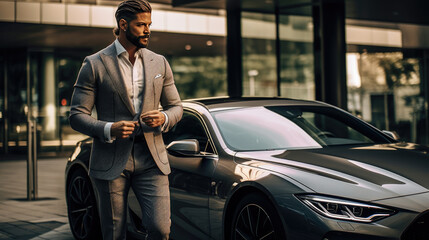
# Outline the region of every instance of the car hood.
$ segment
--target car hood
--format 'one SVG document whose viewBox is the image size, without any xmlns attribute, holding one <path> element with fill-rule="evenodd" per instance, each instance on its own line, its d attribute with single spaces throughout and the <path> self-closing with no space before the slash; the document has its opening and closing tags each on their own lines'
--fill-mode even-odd
<svg viewBox="0 0 429 240">
<path fill-rule="evenodd" d="M 427 192 L 429 188 L 429 148 L 415 144 L 405 143 L 358 146 L 339 146 L 308 150 L 287 150 L 240 152 L 235 155 L 235 161 L 241 165 L 246 165 L 268 170 L 293 180 L 304 186 L 303 191 L 311 190 L 317 193 L 340 196 L 371 201 Z"/>
</svg>

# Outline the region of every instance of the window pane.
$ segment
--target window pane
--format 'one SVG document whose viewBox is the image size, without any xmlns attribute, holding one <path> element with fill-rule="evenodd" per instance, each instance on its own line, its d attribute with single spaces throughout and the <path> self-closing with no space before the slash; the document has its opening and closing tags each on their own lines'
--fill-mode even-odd
<svg viewBox="0 0 429 240">
<path fill-rule="evenodd" d="M 185 111 L 181 120 L 169 131 L 163 134 L 164 143 L 167 145 L 174 141 L 189 139 L 194 139 L 198 140 L 200 147 L 200 151 L 208 153 L 214 153 L 206 132 L 200 119 L 195 115 Z"/>
<path fill-rule="evenodd" d="M 169 59 L 174 74 L 175 84 L 182 99 L 222 96 L 227 95 L 226 84 L 226 56 L 221 53 L 223 55 L 215 56 L 176 56 Z"/>
<path fill-rule="evenodd" d="M 304 6 L 306 7 L 301 7 L 283 10 L 289 13 L 284 12 L 279 16 L 280 56 L 281 62 L 280 60 L 281 70 L 280 74 L 281 80 L 281 96 L 292 98 L 306 99 L 311 100 L 315 100 L 314 66 L 313 43 L 313 27 L 311 13 L 311 6 Z"/>
<path fill-rule="evenodd" d="M 396 131 L 403 140 L 420 143 L 427 143 L 425 126 L 426 116 L 424 86 L 421 80 L 420 60 L 413 58 L 404 58 L 401 52 L 370 53 L 366 52 L 362 53 L 347 53 L 347 60 L 348 86 L 348 108 L 354 115 L 358 116 L 371 123 L 378 128 L 392 131 Z"/>
<path fill-rule="evenodd" d="M 3 56 L 0 55 L 0 151 L 1 153 L 5 152 L 6 141 L 5 136 L 5 132 L 6 124 L 5 119 L 6 121 L 5 114 L 6 114 L 5 109 L 5 81 L 5 77 L 4 79 L 5 73 L 6 64 Z"/>
<path fill-rule="evenodd" d="M 8 145 L 10 150 L 18 149 L 18 147 L 26 146 L 27 134 L 27 120 L 26 113 L 28 112 L 27 99 L 27 94 L 26 61 L 26 52 L 22 51 L 18 51 L 13 54 L 6 56 L 6 77 L 5 81 L 7 81 L 7 105 L 8 107 L 7 112 L 8 128 L 6 133 L 8 138 Z"/>
<path fill-rule="evenodd" d="M 243 76 L 243 96 L 278 96 L 277 89 L 276 56 L 276 46 L 275 42 L 276 36 L 275 14 L 268 14 L 244 12 L 242 14 L 242 38 Z"/>
<path fill-rule="evenodd" d="M 71 52 L 57 52 L 56 67 L 57 65 L 58 82 L 57 89 L 58 93 L 57 106 L 59 106 L 58 110 L 59 132 L 60 146 L 69 146 L 74 145 L 76 141 L 86 138 L 87 136 L 80 133 L 72 129 L 70 126 L 68 119 L 70 108 L 70 103 L 72 94 L 74 89 L 73 87 L 82 64 L 84 56 L 88 54 L 84 52 L 69 53 Z"/>
<path fill-rule="evenodd" d="M 229 148 L 233 150 L 244 151 L 286 149 L 309 149 L 349 144 L 387 143 L 386 138 L 355 118 L 343 112 L 332 108 L 318 107 L 293 107 L 278 106 L 274 107 L 253 107 L 241 109 L 227 110 L 212 113 L 222 136 Z"/>
</svg>

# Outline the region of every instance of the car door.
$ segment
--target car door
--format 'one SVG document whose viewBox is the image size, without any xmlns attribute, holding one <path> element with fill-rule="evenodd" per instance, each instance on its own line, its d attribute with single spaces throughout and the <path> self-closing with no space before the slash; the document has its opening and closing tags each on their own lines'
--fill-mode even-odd
<svg viewBox="0 0 429 240">
<path fill-rule="evenodd" d="M 181 154 L 167 149 L 170 164 L 172 171 L 169 177 L 170 182 L 171 202 L 172 235 L 176 239 L 210 239 L 209 202 L 209 196 L 211 192 L 211 180 L 218 158 L 208 134 L 207 127 L 199 114 L 185 109 L 182 119 L 174 128 L 164 135 L 165 144 L 168 145 L 175 141 L 193 139 L 198 140 L 200 151 L 196 154 Z"/>
</svg>

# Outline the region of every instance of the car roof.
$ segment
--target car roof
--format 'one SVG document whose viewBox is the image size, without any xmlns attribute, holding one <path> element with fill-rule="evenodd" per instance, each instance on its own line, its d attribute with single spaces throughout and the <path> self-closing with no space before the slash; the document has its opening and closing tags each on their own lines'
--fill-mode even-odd
<svg viewBox="0 0 429 240">
<path fill-rule="evenodd" d="M 212 97 L 210 98 L 190 99 L 182 101 L 185 103 L 192 103 L 204 106 L 210 111 L 214 111 L 223 109 L 234 108 L 259 107 L 257 106 L 283 106 L 287 105 L 312 106 L 328 106 L 327 104 L 320 102 L 316 101 L 302 100 L 285 98 L 277 97 L 239 97 L 235 98 L 229 97 Z"/>
</svg>

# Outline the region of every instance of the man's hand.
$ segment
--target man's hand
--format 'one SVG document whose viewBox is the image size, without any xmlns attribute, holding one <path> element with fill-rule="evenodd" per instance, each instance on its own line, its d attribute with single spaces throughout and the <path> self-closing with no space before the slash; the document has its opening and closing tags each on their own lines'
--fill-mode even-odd
<svg viewBox="0 0 429 240">
<path fill-rule="evenodd" d="M 148 126 L 153 127 L 158 127 L 163 125 L 165 121 L 165 115 L 161 112 L 158 110 L 153 110 L 141 114 L 140 118 L 141 118 L 144 123 Z"/>
<path fill-rule="evenodd" d="M 118 139 L 128 138 L 133 132 L 138 123 L 137 121 L 119 121 L 114 123 L 113 123 L 111 127 L 111 135 L 112 137 L 116 137 Z"/>
</svg>

